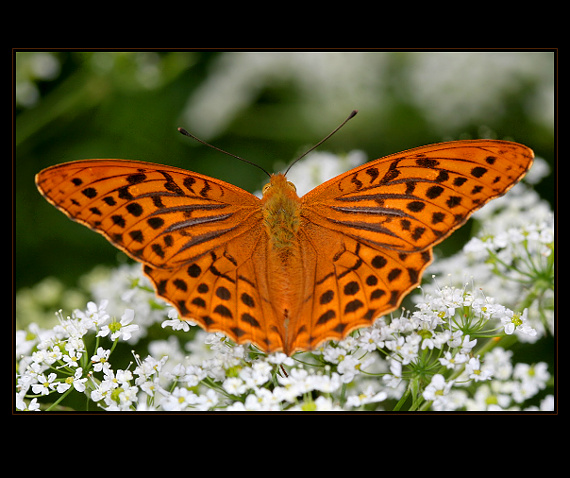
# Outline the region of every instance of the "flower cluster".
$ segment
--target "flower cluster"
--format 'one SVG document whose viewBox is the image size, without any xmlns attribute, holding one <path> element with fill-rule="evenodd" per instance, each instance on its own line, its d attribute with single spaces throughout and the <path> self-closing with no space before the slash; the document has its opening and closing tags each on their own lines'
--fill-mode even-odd
<svg viewBox="0 0 570 478">
<path fill-rule="evenodd" d="M 119 411 L 224 411 L 413 410 L 554 410 L 552 358 L 527 363 L 512 353 L 512 344 L 532 348 L 537 341 L 547 340 L 554 330 L 553 297 L 554 242 L 552 212 L 542 203 L 531 202 L 532 190 L 518 187 L 516 206 L 498 200 L 484 221 L 484 229 L 455 256 L 437 261 L 429 270 L 439 278 L 425 282 L 410 298 L 413 306 L 379 318 L 371 327 L 357 330 L 342 341 L 325 343 L 316 350 L 289 357 L 281 353 L 266 355 L 252 346 L 236 345 L 220 333 L 207 333 L 187 321 L 180 320 L 175 309 L 156 297 L 139 264 L 121 266 L 102 278 L 99 272 L 86 281 L 92 300 L 66 317 L 60 310 L 54 327 L 23 320 L 27 325 L 16 332 L 16 409 L 21 410 L 56 410 L 69 409 Z M 20 311 L 34 310 L 21 306 Z"/>
<path fill-rule="evenodd" d="M 310 410 L 401 409 L 405 405 L 408 410 L 515 409 L 544 389 L 550 378 L 546 363 L 512 365 L 510 351 L 494 345 L 502 342 L 480 342 L 481 338 L 506 336 L 513 328 L 531 335 L 536 332 L 528 324 L 526 311 L 516 313 L 465 286 L 462 290 L 447 286 L 438 289 L 436 295 L 424 294 L 415 311 L 391 318 L 383 317 L 370 328 L 362 329 L 341 342 L 330 342 L 315 351 L 288 357 L 281 353 L 266 355 L 249 346 L 234 345 L 222 334 L 207 334 L 181 320 L 165 305 L 163 327 L 196 333 L 183 350 L 174 334 L 166 340 L 151 341 L 145 359 L 135 353 L 126 369 L 113 366 L 113 353 L 117 344 L 130 339 L 137 330 L 132 309 L 126 309 L 119 320 L 113 320 L 107 312 L 108 302 L 88 303 L 85 311 L 78 310 L 65 319 L 59 312 L 59 325 L 50 330 L 42 330 L 34 325 L 16 335 L 19 355 L 17 409 L 31 410 L 40 408 L 39 399 L 47 395 L 56 396 L 45 409 L 53 409 L 71 392 L 85 394 L 90 407 L 108 410 L 163 410 L 167 411 L 206 410 Z M 550 395 L 542 406 L 550 408 L 553 400 Z"/>
<path fill-rule="evenodd" d="M 88 302 L 86 311 L 76 310 L 72 317 L 64 318 L 61 311 L 58 312 L 59 324 L 50 330 L 42 330 L 34 324 L 30 324 L 27 331 L 16 331 L 16 353 L 21 357 L 17 368 L 21 372 L 18 378 L 17 409 L 38 409 L 37 398 L 56 392 L 61 395 L 48 409 L 59 404 L 71 391 L 86 392 L 88 379 L 92 378 L 92 371 L 109 373 L 110 369 L 108 358 L 119 340 L 128 340 L 140 326 L 131 323 L 134 319 L 134 311 L 127 308 L 119 321 L 112 319 L 106 311 L 107 301 L 103 300 L 98 307 L 94 302 Z M 95 333 L 96 345 L 102 337 L 110 336 L 114 343 L 109 350 L 96 346 L 96 353 L 89 358 L 88 347 L 85 338 L 91 332 Z M 29 394 L 30 388 L 34 395 L 32 401 L 27 405 L 22 398 Z"/>
</svg>

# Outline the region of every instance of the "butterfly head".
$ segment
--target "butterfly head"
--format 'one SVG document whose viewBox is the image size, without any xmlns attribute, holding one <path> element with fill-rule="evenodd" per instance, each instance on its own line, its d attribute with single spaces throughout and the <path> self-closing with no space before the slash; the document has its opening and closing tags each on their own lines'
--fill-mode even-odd
<svg viewBox="0 0 570 478">
<path fill-rule="evenodd" d="M 264 199 L 268 199 L 276 195 L 284 195 L 293 199 L 298 198 L 296 191 L 296 186 L 292 182 L 287 180 L 286 176 L 282 172 L 277 174 L 272 174 L 270 178 L 270 182 L 264 185 L 262 191 Z"/>
</svg>

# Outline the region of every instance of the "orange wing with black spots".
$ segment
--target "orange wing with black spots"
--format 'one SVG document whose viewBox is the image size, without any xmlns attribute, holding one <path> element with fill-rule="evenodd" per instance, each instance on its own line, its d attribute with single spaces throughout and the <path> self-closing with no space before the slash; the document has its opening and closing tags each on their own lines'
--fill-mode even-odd
<svg viewBox="0 0 570 478">
<path fill-rule="evenodd" d="M 504 194 L 523 177 L 533 163 L 533 152 L 525 146 L 511 142 L 487 140 L 472 140 L 440 143 L 413 149 L 369 162 L 330 180 L 317 187 L 302 198 L 301 214 L 304 225 L 301 229 L 301 241 L 308 259 L 304 265 L 311 291 L 299 316 L 298 333 L 289 344 L 291 350 L 313 348 L 326 339 L 340 339 L 356 328 L 371 325 L 376 318 L 397 308 L 406 294 L 420 283 L 422 273 L 432 260 L 431 248 L 467 221 L 470 215 L 490 200 Z"/>
<path fill-rule="evenodd" d="M 157 294 L 176 306 L 182 318 L 192 320 L 207 330 L 223 332 L 239 343 L 252 342 L 264 350 L 282 348 L 279 335 L 275 332 L 275 318 L 259 294 L 259 290 L 265 290 L 253 265 L 254 254 L 260 254 L 265 240 L 263 234 L 261 200 L 246 191 L 225 182 L 185 170 L 152 163 L 126 160 L 86 160 L 57 165 L 44 170 L 36 176 L 37 186 L 46 199 L 72 219 L 83 224 L 104 235 L 111 243 L 142 264 L 144 272 L 153 281 Z"/>
</svg>

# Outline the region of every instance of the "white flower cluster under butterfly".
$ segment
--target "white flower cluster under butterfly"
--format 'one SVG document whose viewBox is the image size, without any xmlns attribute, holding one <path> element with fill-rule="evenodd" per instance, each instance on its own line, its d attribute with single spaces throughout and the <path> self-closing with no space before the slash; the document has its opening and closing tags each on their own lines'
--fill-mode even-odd
<svg viewBox="0 0 570 478">
<path fill-rule="evenodd" d="M 148 356 L 142 358 L 135 354 L 132 364 L 126 370 L 113 367 L 112 352 L 117 343 L 128 338 L 134 312 L 127 308 L 120 321 L 113 320 L 107 312 L 107 302 L 89 303 L 85 311 L 75 311 L 70 318 L 60 314 L 60 324 L 49 331 L 33 326 L 17 334 L 17 344 L 20 354 L 18 404 L 21 409 L 34 409 L 40 396 L 51 394 L 62 396 L 74 390 L 86 394 L 97 406 L 107 410 L 347 410 L 363 407 L 368 404 L 378 405 L 390 398 L 400 398 L 405 392 L 408 382 L 422 367 L 453 374 L 453 380 L 445 379 L 442 373 L 433 374 L 431 382 L 425 386 L 422 397 L 436 409 L 476 408 L 481 405 L 467 392 L 473 383 L 501 379 L 494 386 L 512 392 L 500 402 L 511 407 L 542 390 L 550 376 L 544 364 L 524 365 L 527 374 L 513 375 L 523 364 L 511 365 L 508 351 L 497 348 L 483 359 L 472 352 L 478 341 L 460 331 L 469 320 L 473 329 L 486 329 L 492 323 L 499 327 L 533 330 L 527 327 L 525 313 L 517 314 L 468 288 L 442 287 L 433 295 L 425 294 L 415 312 L 391 319 L 383 318 L 370 327 L 338 343 L 330 343 L 311 354 L 303 354 L 299 361 L 280 353 L 267 356 L 253 353 L 247 347 L 232 345 L 222 334 L 208 334 L 198 329 L 195 338 L 183 349 L 176 338 L 150 342 Z M 90 349 L 85 338 L 92 333 L 99 338 L 96 349 Z M 188 323 L 173 317 L 163 322 L 171 326 Z"/>
</svg>

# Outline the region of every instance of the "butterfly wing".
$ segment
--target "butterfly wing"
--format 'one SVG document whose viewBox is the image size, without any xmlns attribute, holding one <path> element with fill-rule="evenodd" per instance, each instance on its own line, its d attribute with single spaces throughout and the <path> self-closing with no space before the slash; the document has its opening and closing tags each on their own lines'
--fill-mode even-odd
<svg viewBox="0 0 570 478">
<path fill-rule="evenodd" d="M 297 350 L 313 350 L 326 340 L 340 340 L 357 328 L 372 325 L 376 318 L 397 308 L 405 295 L 418 284 L 422 272 L 432 259 L 431 248 L 418 252 L 405 253 L 370 245 L 336 230 L 325 228 L 307 221 L 301 230 L 302 240 L 301 256 L 303 275 L 302 284 L 308 284 L 304 292 L 304 299 L 285 339 L 287 353 L 291 353 Z"/>
<path fill-rule="evenodd" d="M 466 221 L 472 213 L 490 200 L 503 194 L 519 181 L 532 164 L 533 152 L 527 147 L 517 143 L 493 140 L 471 140 L 440 143 L 413 149 L 372 161 L 328 181 L 303 196 L 303 204 L 311 222 L 335 230 L 371 245 L 403 252 L 420 251 L 441 241 Z"/>
<path fill-rule="evenodd" d="M 104 235 L 110 242 L 133 258 L 151 266 L 171 268 L 188 262 L 204 254 L 216 243 L 226 242 L 239 235 L 247 228 L 248 221 L 260 220 L 259 199 L 247 192 L 227 183 L 195 173 L 176 168 L 144 162 L 121 160 L 86 160 L 62 164 L 45 169 L 36 176 L 37 187 L 46 199 L 72 219 L 85 225 Z"/>
<path fill-rule="evenodd" d="M 431 247 L 445 238 L 466 221 L 471 214 L 490 200 L 505 193 L 525 174 L 532 164 L 533 152 L 525 146 L 506 141 L 478 140 L 441 143 L 413 149 L 369 162 L 320 185 L 302 198 L 303 240 L 305 283 L 315 283 L 314 290 L 307 293 L 301 316 L 308 320 L 289 340 L 291 349 L 313 348 L 325 340 L 342 338 L 356 328 L 370 324 L 379 316 L 397 308 L 405 295 L 420 282 L 422 273 L 432 260 Z"/>
<path fill-rule="evenodd" d="M 86 160 L 62 164 L 45 169 L 36 176 L 36 185 L 46 199 L 72 219 L 85 225 L 102 234 L 117 247 L 136 260 L 144 264 L 144 270 L 154 284 L 158 294 L 176 306 L 182 317 L 191 319 L 210 331 L 222 331 L 239 343 L 251 341 L 266 349 L 271 342 L 273 349 L 282 343 L 272 327 L 275 316 L 261 298 L 259 291 L 267 289 L 264 273 L 255 270 L 252 258 L 258 248 L 263 254 L 262 215 L 259 198 L 228 183 L 182 169 L 150 163 L 125 160 Z"/>
</svg>

